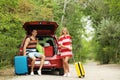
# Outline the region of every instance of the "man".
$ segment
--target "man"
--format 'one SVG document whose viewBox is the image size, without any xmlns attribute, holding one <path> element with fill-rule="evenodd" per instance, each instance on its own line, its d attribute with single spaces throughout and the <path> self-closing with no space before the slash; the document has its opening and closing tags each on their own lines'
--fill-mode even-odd
<svg viewBox="0 0 120 80">
<path fill-rule="evenodd" d="M 30 58 L 32 59 L 31 66 L 31 71 L 30 75 L 34 75 L 34 68 L 36 57 L 41 58 L 40 66 L 38 71 L 37 71 L 39 76 L 40 74 L 41 76 L 41 70 L 44 63 L 45 57 L 45 55 L 43 54 L 39 54 L 41 53 L 36 52 L 36 48 L 37 42 L 38 42 L 36 38 L 37 32 L 37 30 L 32 30 L 30 37 L 27 38 L 24 45 L 23 50 L 23 55 L 26 56 L 26 55 Z"/>
</svg>

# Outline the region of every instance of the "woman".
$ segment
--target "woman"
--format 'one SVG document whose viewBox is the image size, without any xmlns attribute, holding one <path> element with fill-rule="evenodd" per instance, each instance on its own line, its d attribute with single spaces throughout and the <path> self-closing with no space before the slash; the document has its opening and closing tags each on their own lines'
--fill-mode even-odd
<svg viewBox="0 0 120 80">
<path fill-rule="evenodd" d="M 68 62 L 69 60 L 72 56 L 72 41 L 71 36 L 70 36 L 68 31 L 67 28 L 63 27 L 65 28 L 62 28 L 61 35 L 59 39 L 59 43 L 58 41 L 60 49 L 60 54 L 62 58 L 63 62 L 64 74 L 63 76 L 70 76 L 69 63 Z"/>
</svg>

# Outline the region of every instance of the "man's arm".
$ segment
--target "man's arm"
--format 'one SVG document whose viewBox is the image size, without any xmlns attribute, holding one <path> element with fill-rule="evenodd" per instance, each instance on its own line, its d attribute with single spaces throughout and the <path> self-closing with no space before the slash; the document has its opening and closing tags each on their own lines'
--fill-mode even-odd
<svg viewBox="0 0 120 80">
<path fill-rule="evenodd" d="M 27 38 L 24 45 L 23 50 L 23 56 L 26 56 L 26 48 L 30 41 L 30 40 L 31 39 Z"/>
<path fill-rule="evenodd" d="M 44 48 L 43 46 L 42 49 L 43 53 L 45 53 Z"/>
</svg>

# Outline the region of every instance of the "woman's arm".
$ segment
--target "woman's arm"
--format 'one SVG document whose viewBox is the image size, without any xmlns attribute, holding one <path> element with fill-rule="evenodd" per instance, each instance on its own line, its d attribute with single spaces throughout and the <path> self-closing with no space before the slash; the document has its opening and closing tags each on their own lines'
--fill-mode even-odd
<svg viewBox="0 0 120 80">
<path fill-rule="evenodd" d="M 65 46 L 61 44 L 60 45 L 61 48 L 66 48 L 70 50 L 72 50 L 72 45 L 68 46 Z"/>
</svg>

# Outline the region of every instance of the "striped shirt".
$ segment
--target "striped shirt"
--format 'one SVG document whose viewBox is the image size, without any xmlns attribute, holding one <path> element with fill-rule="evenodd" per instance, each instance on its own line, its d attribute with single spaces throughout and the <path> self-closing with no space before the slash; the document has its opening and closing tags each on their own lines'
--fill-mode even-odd
<svg viewBox="0 0 120 80">
<path fill-rule="evenodd" d="M 30 41 L 27 47 L 27 49 L 36 49 L 37 41 L 38 40 L 32 40 L 30 37 Z"/>
<path fill-rule="evenodd" d="M 65 35 L 67 36 L 62 35 L 59 39 L 58 43 L 60 44 L 58 45 L 62 45 L 67 47 L 71 47 L 72 41 L 71 36 L 69 35 Z M 60 50 L 60 52 L 71 52 L 71 50 L 67 48 L 59 48 Z"/>
</svg>

